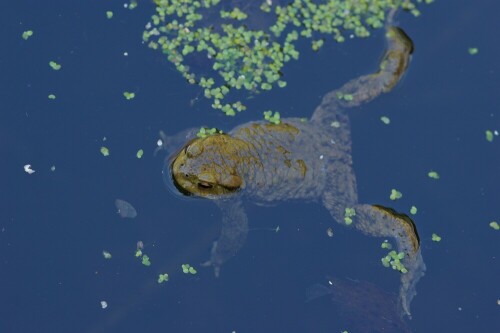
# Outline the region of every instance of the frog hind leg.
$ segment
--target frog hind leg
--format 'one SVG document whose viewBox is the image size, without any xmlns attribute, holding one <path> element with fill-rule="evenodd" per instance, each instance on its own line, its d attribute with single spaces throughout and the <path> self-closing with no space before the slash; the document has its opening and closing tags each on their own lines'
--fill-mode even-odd
<svg viewBox="0 0 500 333">
<path fill-rule="evenodd" d="M 211 251 L 211 255 L 209 260 L 202 264 L 202 266 L 213 266 L 215 275 L 217 278 L 220 273 L 220 268 L 223 264 L 234 256 L 244 246 L 248 232 L 248 219 L 242 203 L 240 199 L 233 199 L 231 200 L 219 200 L 215 201 L 221 210 L 222 214 L 222 228 L 219 238 L 213 244 Z"/>
<path fill-rule="evenodd" d="M 396 242 L 398 252 L 403 252 L 405 255 L 401 261 L 408 272 L 401 273 L 401 283 L 399 293 L 400 304 L 403 314 L 411 316 L 410 309 L 410 304 L 413 298 L 416 294 L 416 285 L 420 278 L 424 275 L 426 267 L 421 256 L 419 238 L 414 222 L 408 216 L 398 213 L 391 209 L 379 205 L 357 204 L 337 203 L 330 191 L 323 196 L 323 203 L 337 222 L 345 224 L 346 212 L 345 208 L 353 208 L 355 216 L 351 216 L 352 222 L 351 226 L 357 229 L 367 235 L 375 237 L 392 237 Z M 338 196 L 338 192 L 333 194 Z"/>
<path fill-rule="evenodd" d="M 387 48 L 381 61 L 379 66 L 379 70 L 375 73 L 361 76 L 350 81 L 345 84 L 340 88 L 325 95 L 321 103 L 316 109 L 311 117 L 311 121 L 329 126 L 333 122 L 338 121 L 339 113 L 344 113 L 347 109 L 359 106 L 369 102 L 383 93 L 389 93 L 401 79 L 406 71 L 410 61 L 413 50 L 413 43 L 406 33 L 401 28 L 395 27 L 388 27 L 386 32 Z"/>
</svg>

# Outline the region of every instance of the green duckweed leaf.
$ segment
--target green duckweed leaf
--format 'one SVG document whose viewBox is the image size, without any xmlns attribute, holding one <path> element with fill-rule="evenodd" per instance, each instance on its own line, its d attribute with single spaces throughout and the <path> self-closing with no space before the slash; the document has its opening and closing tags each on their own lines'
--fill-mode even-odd
<svg viewBox="0 0 500 333">
<path fill-rule="evenodd" d="M 396 189 L 392 189 L 391 191 L 390 198 L 392 200 L 396 200 L 402 198 L 402 196 L 403 196 L 401 192 L 397 191 Z"/>
<path fill-rule="evenodd" d="M 22 38 L 25 40 L 29 39 L 33 34 L 33 31 L 31 30 L 26 30 L 28 31 L 24 31 L 22 34 Z"/>
<path fill-rule="evenodd" d="M 61 69 L 62 66 L 54 61 L 50 61 L 49 64 L 49 65 L 52 69 L 57 71 Z"/>
<path fill-rule="evenodd" d="M 432 241 L 436 242 L 440 242 L 441 241 L 441 237 L 438 235 L 434 233 L 432 235 Z"/>
<path fill-rule="evenodd" d="M 436 180 L 440 178 L 439 174 L 435 171 L 430 171 L 428 174 L 429 177 L 433 179 L 437 179 Z"/>
<path fill-rule="evenodd" d="M 109 156 L 109 152 L 110 153 L 108 148 L 103 146 L 100 149 L 101 154 L 106 157 Z"/>
</svg>

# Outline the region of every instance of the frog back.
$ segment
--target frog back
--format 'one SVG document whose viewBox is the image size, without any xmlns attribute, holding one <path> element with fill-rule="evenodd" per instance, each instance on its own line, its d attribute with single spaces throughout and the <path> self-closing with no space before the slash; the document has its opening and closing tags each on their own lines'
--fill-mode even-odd
<svg viewBox="0 0 500 333">
<path fill-rule="evenodd" d="M 279 125 L 261 121 L 247 123 L 232 130 L 229 134 L 234 137 L 248 142 L 252 148 L 251 153 L 258 157 L 259 164 L 248 169 L 242 170 L 247 179 L 245 193 L 262 202 L 280 201 L 294 199 L 305 199 L 314 200 L 320 198 L 329 177 L 329 170 L 332 164 L 342 163 L 351 166 L 352 162 L 350 154 L 349 124 L 345 122 L 342 126 L 334 127 L 320 126 L 315 122 L 297 118 L 287 118 L 282 120 Z"/>
</svg>

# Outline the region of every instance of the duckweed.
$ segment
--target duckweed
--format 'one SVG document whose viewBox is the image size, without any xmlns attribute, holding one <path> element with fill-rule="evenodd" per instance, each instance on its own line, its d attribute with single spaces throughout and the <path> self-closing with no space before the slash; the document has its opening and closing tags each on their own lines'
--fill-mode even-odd
<svg viewBox="0 0 500 333">
<path fill-rule="evenodd" d="M 280 123 L 280 113 L 278 112 L 274 112 L 274 115 L 272 111 L 265 111 L 264 113 L 263 111 L 264 119 L 276 125 Z"/>
<path fill-rule="evenodd" d="M 102 146 L 100 149 L 101 154 L 106 157 L 109 156 L 109 149 L 106 147 Z"/>
<path fill-rule="evenodd" d="M 355 209 L 353 208 L 346 207 L 345 210 L 344 221 L 346 225 L 349 225 L 353 223 L 352 216 L 353 218 L 356 214 Z"/>
<path fill-rule="evenodd" d="M 135 98 L 135 93 L 131 92 L 124 91 L 126 92 L 123 93 L 124 97 L 128 100 L 132 100 L 131 99 Z"/>
<path fill-rule="evenodd" d="M 32 36 L 33 35 L 33 31 L 31 30 L 26 30 L 28 31 L 24 31 L 22 34 L 22 38 L 25 40 L 26 40 Z"/>
<path fill-rule="evenodd" d="M 392 189 L 391 191 L 390 198 L 392 200 L 396 200 L 402 198 L 402 196 L 403 196 L 401 192 L 397 191 L 396 189 Z"/>
<path fill-rule="evenodd" d="M 438 235 L 435 233 L 433 233 L 432 236 L 432 241 L 436 242 L 440 242 L 442 238 Z"/>
<path fill-rule="evenodd" d="M 493 134 L 493 132 L 489 130 L 487 130 L 485 131 L 486 139 L 488 142 L 492 142 L 494 137 Z"/>
<path fill-rule="evenodd" d="M 54 61 L 50 61 L 49 64 L 49 65 L 52 69 L 57 71 L 61 69 L 62 66 Z"/>
<path fill-rule="evenodd" d="M 169 279 L 169 275 L 166 273 L 162 274 L 159 274 L 158 279 L 158 283 L 160 283 L 167 282 Z"/>
<path fill-rule="evenodd" d="M 436 180 L 440 178 L 439 174 L 435 171 L 430 171 L 429 173 L 428 171 L 428 176 L 431 178 L 436 179 Z"/>
<path fill-rule="evenodd" d="M 392 249 L 392 245 L 390 244 L 388 240 L 384 240 L 382 244 L 381 243 L 381 248 L 386 249 Z"/>
<path fill-rule="evenodd" d="M 387 117 L 387 116 L 383 116 L 380 118 L 381 120 L 384 124 L 389 125 L 390 123 L 390 118 Z"/>
<path fill-rule="evenodd" d="M 262 1 L 260 5 L 242 2 L 240 7 L 236 1 L 228 11 L 227 2 L 216 0 L 153 0 L 156 4 L 156 11 L 152 16 L 143 33 L 143 41 L 152 49 L 161 51 L 190 84 L 196 84 L 204 90 L 206 98 L 213 100 L 212 107 L 231 116 L 247 108 L 240 102 L 227 102 L 229 93 L 234 90 L 244 89 L 253 93 L 269 90 L 277 86 L 282 88 L 286 86 L 286 82 L 283 78 L 283 69 L 286 62 L 299 59 L 296 43 L 301 39 L 310 39 L 312 49 L 317 51 L 330 39 L 341 43 L 349 36 L 364 38 L 370 36 L 371 30 L 383 27 L 388 18 L 387 13 L 392 9 L 402 9 L 416 16 L 421 15 L 417 5 L 423 3 L 430 3 L 434 0 L 326 0 L 319 3 L 312 0 L 293 0 L 283 5 L 278 1 Z M 197 54 L 209 62 L 209 66 L 206 72 L 198 71 L 190 66 L 189 59 Z M 257 27 L 250 18 L 259 15 Z M 351 100 L 353 96 L 345 95 L 344 100 Z M 127 7 L 132 8 L 134 1 Z"/>
<path fill-rule="evenodd" d="M 471 55 L 475 55 L 479 53 L 479 49 L 475 47 L 471 47 L 468 49 L 468 53 Z"/>
<path fill-rule="evenodd" d="M 181 266 L 182 270 L 184 274 L 191 274 L 193 275 L 197 273 L 196 269 L 188 264 L 184 264 L 182 265 Z"/>
<path fill-rule="evenodd" d="M 221 130 L 216 129 L 218 128 L 211 128 L 201 127 L 197 134 L 197 137 L 202 138 L 204 138 L 208 136 L 213 135 L 217 133 L 221 134 L 224 132 Z"/>
<path fill-rule="evenodd" d="M 380 260 L 385 267 L 392 267 L 392 269 L 396 270 L 402 273 L 407 273 L 408 271 L 405 267 L 401 260 L 403 260 L 405 256 L 404 252 L 399 252 L 399 253 L 393 250 Z"/>
<path fill-rule="evenodd" d="M 141 261 L 144 266 L 150 266 L 151 264 L 149 257 L 146 255 L 142 255 L 142 257 Z"/>
</svg>

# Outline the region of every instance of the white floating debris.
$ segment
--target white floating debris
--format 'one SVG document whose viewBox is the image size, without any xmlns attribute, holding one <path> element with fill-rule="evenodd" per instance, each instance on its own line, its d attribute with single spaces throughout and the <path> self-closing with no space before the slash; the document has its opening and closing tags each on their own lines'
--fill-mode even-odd
<svg viewBox="0 0 500 333">
<path fill-rule="evenodd" d="M 160 139 L 158 139 L 157 144 L 158 147 L 161 147 L 163 145 L 163 141 Z"/>
<path fill-rule="evenodd" d="M 128 56 L 128 52 L 124 52 L 123 54 L 124 56 Z"/>
<path fill-rule="evenodd" d="M 319 158 L 321 161 L 324 157 L 324 155 L 320 155 Z"/>
<path fill-rule="evenodd" d="M 100 302 L 101 306 L 102 309 L 106 309 L 108 305 L 106 301 L 102 301 Z"/>
<path fill-rule="evenodd" d="M 35 170 L 31 169 L 31 165 L 30 164 L 26 164 L 25 166 L 24 164 L 24 171 L 29 174 L 31 174 L 35 173 Z"/>
<path fill-rule="evenodd" d="M 120 199 L 116 199 L 115 201 L 115 205 L 117 209 L 117 213 L 123 218 L 134 218 L 137 216 L 137 212 L 135 208 L 129 203 L 125 201 Z"/>
<path fill-rule="evenodd" d="M 53 167 L 52 165 L 50 169 L 52 172 L 55 171 L 56 168 L 54 164 Z"/>
</svg>

